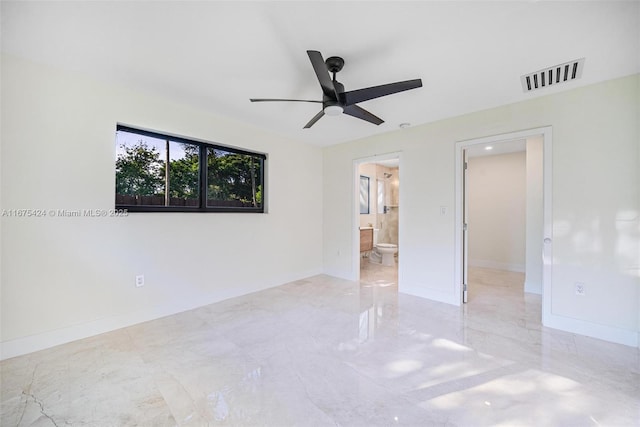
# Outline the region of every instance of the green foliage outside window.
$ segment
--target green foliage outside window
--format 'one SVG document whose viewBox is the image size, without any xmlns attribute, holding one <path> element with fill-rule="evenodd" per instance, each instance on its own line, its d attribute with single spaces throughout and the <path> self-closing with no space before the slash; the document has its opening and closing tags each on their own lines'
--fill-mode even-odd
<svg viewBox="0 0 640 427">
<path fill-rule="evenodd" d="M 263 209 L 263 156 L 234 151 L 226 148 L 145 137 L 129 132 L 120 139 L 125 140 L 118 145 L 116 161 L 116 205 L 121 207 L 132 206 L 180 206 L 199 210 L 246 208 Z M 202 176 L 200 160 L 201 154 L 206 155 L 206 184 L 202 185 L 199 178 Z M 206 189 L 206 200 L 200 201 L 202 189 Z M 138 137 L 137 141 L 133 142 L 133 137 Z M 167 175 L 167 163 L 169 171 Z"/>
</svg>

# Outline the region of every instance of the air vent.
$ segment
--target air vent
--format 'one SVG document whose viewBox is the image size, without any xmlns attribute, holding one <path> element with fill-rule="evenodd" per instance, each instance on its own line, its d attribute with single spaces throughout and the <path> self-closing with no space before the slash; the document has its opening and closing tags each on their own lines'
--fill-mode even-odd
<svg viewBox="0 0 640 427">
<path fill-rule="evenodd" d="M 547 87 L 565 83 L 580 78 L 584 67 L 585 57 L 577 60 L 571 61 L 521 76 L 521 81 L 524 92 L 529 92 Z"/>
</svg>

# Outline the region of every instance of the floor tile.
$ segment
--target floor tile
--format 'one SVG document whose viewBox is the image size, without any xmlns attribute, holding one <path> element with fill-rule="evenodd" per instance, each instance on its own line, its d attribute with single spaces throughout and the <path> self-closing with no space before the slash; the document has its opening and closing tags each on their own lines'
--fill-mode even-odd
<svg viewBox="0 0 640 427">
<path fill-rule="evenodd" d="M 469 303 L 461 308 L 398 293 L 397 269 L 363 261 L 360 283 L 320 275 L 61 346 L 0 362 L 2 426 L 88 425 L 93 426 L 201 426 L 213 425 L 254 426 L 394 426 L 595 425 L 629 426 L 640 425 L 640 357 L 639 350 L 540 326 L 541 297 L 523 293 L 523 274 L 485 269 L 471 269 Z"/>
</svg>

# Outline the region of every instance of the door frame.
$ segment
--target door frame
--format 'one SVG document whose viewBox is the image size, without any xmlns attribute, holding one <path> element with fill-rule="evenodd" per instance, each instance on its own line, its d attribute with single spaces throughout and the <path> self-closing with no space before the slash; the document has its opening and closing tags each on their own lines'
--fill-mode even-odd
<svg viewBox="0 0 640 427">
<path fill-rule="evenodd" d="M 359 200 L 359 165 L 369 163 L 376 163 L 383 160 L 398 159 L 398 178 L 399 182 L 398 191 L 398 198 L 402 201 L 402 188 L 403 184 L 402 173 L 402 152 L 392 152 L 353 160 L 352 175 L 352 213 L 352 246 L 353 250 L 352 257 L 352 278 L 357 281 L 360 280 L 360 247 L 359 242 L 360 238 L 359 229 L 360 225 Z M 401 236 L 403 220 L 403 210 L 400 208 L 398 222 L 398 249 L 401 245 Z M 399 256 L 397 265 L 398 271 L 398 287 L 400 282 L 401 260 Z"/>
<path fill-rule="evenodd" d="M 455 142 L 455 246 L 454 299 L 458 305 L 462 305 L 462 294 L 464 264 L 463 197 L 463 186 L 464 172 L 463 155 L 465 149 L 475 145 L 492 143 L 493 144 L 538 136 L 543 136 L 543 237 L 543 243 L 542 264 L 543 268 L 542 281 L 542 324 L 546 324 L 551 315 L 552 263 L 553 236 L 552 227 L 552 126 L 542 127 L 461 141 Z"/>
</svg>

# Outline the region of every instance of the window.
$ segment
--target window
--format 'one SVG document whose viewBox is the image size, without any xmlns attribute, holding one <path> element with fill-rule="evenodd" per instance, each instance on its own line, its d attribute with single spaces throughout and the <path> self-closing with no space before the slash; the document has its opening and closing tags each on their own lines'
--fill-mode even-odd
<svg viewBox="0 0 640 427">
<path fill-rule="evenodd" d="M 115 200 L 116 208 L 130 211 L 153 212 L 167 211 L 190 212 L 264 212 L 264 175 L 266 155 L 242 150 L 118 125 L 116 135 L 116 195 Z"/>
<path fill-rule="evenodd" d="M 360 214 L 369 214 L 370 212 L 369 198 L 370 184 L 370 177 L 360 175 L 360 185 L 359 189 L 360 197 Z"/>
</svg>

